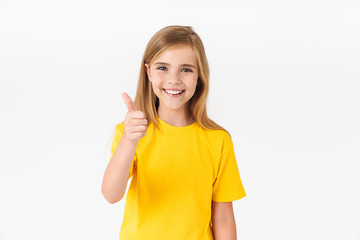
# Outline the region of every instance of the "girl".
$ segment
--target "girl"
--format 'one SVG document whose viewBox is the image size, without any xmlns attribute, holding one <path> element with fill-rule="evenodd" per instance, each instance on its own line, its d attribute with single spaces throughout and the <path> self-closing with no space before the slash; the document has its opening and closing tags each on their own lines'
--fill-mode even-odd
<svg viewBox="0 0 360 240">
<path fill-rule="evenodd" d="M 109 163 L 105 172 L 102 185 L 102 192 L 107 202 L 116 203 L 123 198 L 128 180 L 132 179 L 126 198 L 124 215 L 119 238 L 123 240 L 133 239 L 148 240 L 185 240 L 236 239 L 236 228 L 232 205 L 232 201 L 246 196 L 240 177 L 231 138 L 226 130 L 208 118 L 206 110 L 206 101 L 209 89 L 209 68 L 202 41 L 192 28 L 187 26 L 168 26 L 157 32 L 149 41 L 142 60 L 136 95 L 134 101 L 125 93 L 121 94 L 128 109 L 125 120 L 117 125 Z"/>
</svg>

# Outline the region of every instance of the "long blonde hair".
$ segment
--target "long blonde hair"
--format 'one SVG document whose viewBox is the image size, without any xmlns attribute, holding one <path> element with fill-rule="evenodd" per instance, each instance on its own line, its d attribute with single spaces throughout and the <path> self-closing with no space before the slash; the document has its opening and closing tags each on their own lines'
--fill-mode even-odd
<svg viewBox="0 0 360 240">
<path fill-rule="evenodd" d="M 169 48 L 179 45 L 188 45 L 192 47 L 196 53 L 199 69 L 198 76 L 198 84 L 194 94 L 189 101 L 189 108 L 190 114 L 204 129 L 213 129 L 226 130 L 208 117 L 206 109 L 206 102 L 209 90 L 209 68 L 203 44 L 197 33 L 189 26 L 184 26 L 175 25 L 165 27 L 154 34 L 148 43 L 145 50 L 141 64 L 140 73 L 137 86 L 137 90 L 134 102 L 137 109 L 144 112 L 148 121 L 148 125 L 152 122 L 157 129 L 158 127 L 157 116 L 158 118 L 157 108 L 159 104 L 159 100 L 153 90 L 152 85 L 148 78 L 146 71 L 145 64 L 150 64 L 161 54 Z"/>
</svg>

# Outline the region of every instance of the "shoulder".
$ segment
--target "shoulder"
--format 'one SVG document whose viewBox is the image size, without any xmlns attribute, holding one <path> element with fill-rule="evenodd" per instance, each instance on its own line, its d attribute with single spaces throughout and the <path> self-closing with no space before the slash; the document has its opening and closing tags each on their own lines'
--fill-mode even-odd
<svg viewBox="0 0 360 240">
<path fill-rule="evenodd" d="M 202 128 L 202 130 L 206 136 L 207 135 L 210 138 L 214 139 L 223 140 L 221 141 L 228 140 L 226 141 L 231 140 L 231 138 L 230 134 L 226 131 L 222 129 L 208 129 Z"/>
<path fill-rule="evenodd" d="M 123 134 L 124 132 L 124 121 L 119 123 L 116 125 L 115 131 L 115 134 Z"/>
<path fill-rule="evenodd" d="M 116 125 L 116 129 L 124 129 L 124 121 L 121 122 Z"/>
<path fill-rule="evenodd" d="M 201 128 L 201 130 L 200 130 L 203 134 L 203 136 L 208 140 L 206 141 L 210 142 L 213 147 L 223 149 L 223 150 L 229 148 L 229 146 L 232 146 L 232 140 L 230 134 L 226 131 L 222 129 L 209 129 Z"/>
</svg>

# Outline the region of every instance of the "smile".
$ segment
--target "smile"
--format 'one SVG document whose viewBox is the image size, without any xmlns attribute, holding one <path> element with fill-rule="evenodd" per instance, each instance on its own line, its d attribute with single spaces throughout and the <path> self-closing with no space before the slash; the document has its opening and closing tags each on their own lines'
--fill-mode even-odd
<svg viewBox="0 0 360 240">
<path fill-rule="evenodd" d="M 184 90 L 175 91 L 173 90 L 169 90 L 163 89 L 165 93 L 169 96 L 179 96 L 184 95 L 182 94 L 186 91 Z"/>
</svg>

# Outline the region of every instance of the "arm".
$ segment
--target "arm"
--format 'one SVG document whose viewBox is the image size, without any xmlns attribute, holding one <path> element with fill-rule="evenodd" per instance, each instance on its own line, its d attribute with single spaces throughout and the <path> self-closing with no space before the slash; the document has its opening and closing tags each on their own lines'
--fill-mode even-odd
<svg viewBox="0 0 360 240">
<path fill-rule="evenodd" d="M 124 136 L 120 140 L 118 146 L 115 151 L 105 171 L 102 184 L 102 193 L 107 201 L 110 203 L 115 203 L 119 201 L 123 198 L 126 188 L 129 176 L 129 172 L 132 161 L 134 157 L 137 144 L 130 141 Z"/>
<path fill-rule="evenodd" d="M 236 234 L 236 227 L 234 215 L 233 210 L 232 202 L 220 202 L 212 201 L 212 214 L 211 219 L 212 217 L 213 231 L 214 239 L 217 240 L 235 240 L 237 239 Z"/>
<path fill-rule="evenodd" d="M 147 125 L 147 121 L 143 112 L 137 110 L 131 98 L 124 92 L 122 96 L 127 107 L 128 111 L 125 117 L 124 126 L 124 132 L 121 137 L 117 147 L 105 171 L 102 186 L 102 192 L 106 200 L 110 203 L 115 203 L 119 201 L 123 198 L 129 177 L 129 171 L 135 154 L 138 141 L 144 136 L 146 135 Z"/>
</svg>

